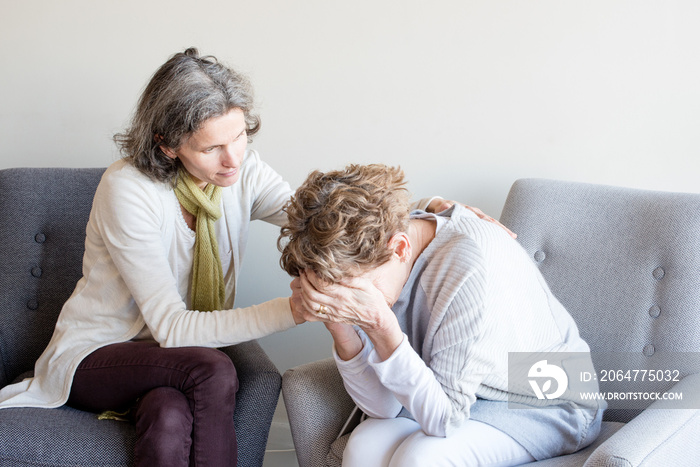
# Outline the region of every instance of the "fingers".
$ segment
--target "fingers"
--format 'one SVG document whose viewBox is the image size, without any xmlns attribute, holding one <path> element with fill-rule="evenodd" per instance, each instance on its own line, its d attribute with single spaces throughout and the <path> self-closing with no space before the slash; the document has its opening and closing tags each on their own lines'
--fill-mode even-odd
<svg viewBox="0 0 700 467">
<path fill-rule="evenodd" d="M 319 305 L 307 299 L 304 295 L 302 287 L 302 279 L 297 277 L 289 284 L 292 291 L 292 295 L 290 298 L 290 304 L 292 308 L 292 313 L 296 324 L 300 324 L 306 321 L 320 321 L 324 317 L 323 313 L 319 314 L 318 311 Z"/>
<path fill-rule="evenodd" d="M 455 203 L 454 201 L 445 200 L 442 204 L 439 205 L 438 210 L 434 211 L 437 213 L 445 211 L 452 207 Z"/>
<path fill-rule="evenodd" d="M 304 270 L 300 275 L 302 278 L 302 284 L 305 281 L 309 283 L 313 290 L 321 294 L 333 299 L 337 298 L 339 289 L 339 287 L 334 284 L 328 282 L 319 277 L 314 271 L 310 270 Z"/>
<path fill-rule="evenodd" d="M 322 321 L 326 322 L 330 320 L 328 313 L 330 309 L 322 300 L 323 295 L 317 292 L 313 286 L 302 272 L 299 278 L 295 279 L 296 283 L 296 295 L 298 306 L 301 310 L 306 321 Z"/>
<path fill-rule="evenodd" d="M 310 271 L 300 273 L 301 295 L 305 307 L 314 317 L 309 320 L 320 321 L 327 323 L 338 323 L 355 325 L 360 323 L 353 310 L 352 302 L 344 291 L 345 287 L 342 285 L 327 284 Z"/>
<path fill-rule="evenodd" d="M 449 200 L 445 200 L 439 197 L 435 197 L 429 204 L 426 208 L 426 212 L 438 213 L 448 209 L 453 206 L 456 202 Z"/>
<path fill-rule="evenodd" d="M 337 287 L 322 280 L 312 272 L 308 271 L 305 271 L 300 274 L 300 280 L 302 295 L 307 302 L 311 305 L 315 305 L 312 310 L 318 310 L 319 305 L 331 306 L 337 301 L 338 297 L 337 292 L 338 292 Z"/>
<path fill-rule="evenodd" d="M 508 234 L 514 239 L 518 238 L 517 237 L 517 234 L 512 231 L 499 222 L 498 224 L 504 229 L 505 229 Z"/>
<path fill-rule="evenodd" d="M 501 223 L 492 217 L 486 214 L 478 208 L 466 205 L 462 205 L 476 214 L 480 219 L 490 222 L 500 227 L 506 231 L 513 239 L 517 238 L 517 235 Z"/>
</svg>

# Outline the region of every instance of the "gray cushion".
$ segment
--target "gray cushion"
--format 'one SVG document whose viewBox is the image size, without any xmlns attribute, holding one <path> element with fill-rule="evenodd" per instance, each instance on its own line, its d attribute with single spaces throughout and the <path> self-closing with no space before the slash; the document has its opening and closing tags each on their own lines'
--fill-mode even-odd
<svg viewBox="0 0 700 467">
<path fill-rule="evenodd" d="M 539 467 L 577 467 L 582 466 L 586 463 L 589 456 L 602 444 L 608 439 L 617 433 L 625 424 L 618 422 L 603 422 L 600 434 L 593 444 L 575 453 L 528 464 Z"/>
<path fill-rule="evenodd" d="M 86 226 L 94 192 L 104 169 L 5 169 L 0 172 L 0 266 L 0 377 L 0 387 L 6 385 L 21 373 L 33 369 L 34 363 L 49 341 L 60 309 L 73 290 L 81 275 Z"/>
<path fill-rule="evenodd" d="M 0 410 L 0 466 L 46 465 L 57 466 L 126 466 L 131 464 L 135 434 L 133 425 L 129 423 L 105 420 L 98 420 L 96 415 L 66 407 L 56 409 L 18 408 Z"/>
</svg>

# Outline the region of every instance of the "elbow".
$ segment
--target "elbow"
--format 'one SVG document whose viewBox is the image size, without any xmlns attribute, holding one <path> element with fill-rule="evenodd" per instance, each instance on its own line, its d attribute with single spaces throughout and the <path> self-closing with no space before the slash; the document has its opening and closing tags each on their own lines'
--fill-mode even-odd
<svg viewBox="0 0 700 467">
<path fill-rule="evenodd" d="M 403 408 L 400 404 L 395 405 L 393 404 L 382 404 L 371 407 L 363 407 L 363 404 L 358 403 L 358 405 L 367 416 L 371 418 L 384 419 L 391 419 L 396 418 L 400 416 Z"/>
<path fill-rule="evenodd" d="M 173 348 L 182 347 L 183 343 L 179 342 L 173 335 L 173 333 L 161 333 L 153 335 L 153 337 L 158 344 L 162 348 Z"/>
<path fill-rule="evenodd" d="M 167 339 L 156 339 L 156 341 L 162 349 L 163 348 L 174 348 L 178 347 L 178 345 L 172 341 Z"/>
<path fill-rule="evenodd" d="M 172 342 L 166 341 L 158 341 L 159 346 L 162 348 L 175 348 L 179 347 L 179 346 Z"/>
<path fill-rule="evenodd" d="M 424 427 L 423 432 L 428 436 L 441 438 L 445 438 L 449 435 L 448 434 L 444 429 L 425 429 Z"/>
<path fill-rule="evenodd" d="M 425 423 L 425 426 L 422 426 L 422 430 L 426 435 L 436 437 L 445 438 L 449 437 L 457 431 L 457 430 L 469 416 L 460 412 L 456 412 L 446 416 L 440 420 L 434 420 L 433 423 Z"/>
<path fill-rule="evenodd" d="M 469 419 L 469 416 L 460 413 L 456 413 L 447 419 L 440 427 L 440 433 L 434 436 L 448 437 L 455 433 L 465 420 Z"/>
</svg>

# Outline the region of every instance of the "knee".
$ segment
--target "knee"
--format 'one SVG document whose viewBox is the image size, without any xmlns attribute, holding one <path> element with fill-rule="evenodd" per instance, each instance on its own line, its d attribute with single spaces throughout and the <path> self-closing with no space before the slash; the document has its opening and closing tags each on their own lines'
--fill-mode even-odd
<svg viewBox="0 0 700 467">
<path fill-rule="evenodd" d="M 367 442 L 372 441 L 363 435 L 357 436 L 354 432 L 350 435 L 346 435 L 346 443 L 343 449 L 342 460 L 342 465 L 348 467 L 365 466 L 376 465 L 378 466 L 382 464 L 378 462 L 377 463 L 376 458 L 378 454 L 376 449 L 371 444 L 368 448 Z"/>
<path fill-rule="evenodd" d="M 343 465 L 351 467 L 375 465 L 379 466 L 383 463 L 377 458 L 386 457 L 384 450 L 385 446 L 378 445 L 377 441 L 380 436 L 375 427 L 375 420 L 369 419 L 359 424 L 349 436 L 343 451 Z"/>
<path fill-rule="evenodd" d="M 160 387 L 151 390 L 143 396 L 139 402 L 135 416 L 135 423 L 137 438 L 134 448 L 134 453 L 136 465 L 188 465 L 192 440 L 193 418 L 188 401 L 184 394 L 178 390 L 170 387 Z"/>
<path fill-rule="evenodd" d="M 394 453 L 389 464 L 389 467 L 420 467 L 428 465 L 441 465 L 437 463 L 437 453 L 419 449 L 414 446 L 409 441 L 405 441 Z M 467 465 L 474 465 L 472 464 L 464 464 Z"/>
<path fill-rule="evenodd" d="M 450 455 L 446 446 L 441 446 L 440 440 L 444 438 L 431 437 L 420 431 L 405 439 L 393 454 L 389 467 L 420 467 L 428 465 L 454 465 L 454 462 L 450 461 Z M 460 457 L 460 462 L 464 459 L 464 465 L 479 465 L 479 464 L 468 460 L 470 455 L 463 453 Z M 464 448 L 468 451 L 468 445 Z"/>
<path fill-rule="evenodd" d="M 345 448 L 343 455 L 343 465 L 364 467 L 369 465 L 376 466 L 388 466 L 397 447 L 408 437 L 421 427 L 414 421 L 403 417 L 394 419 L 368 419 L 359 424 L 352 433 Z"/>
<path fill-rule="evenodd" d="M 234 365 L 230 358 L 224 353 L 216 349 L 201 348 L 196 351 L 196 363 L 192 372 L 192 377 L 197 385 L 205 385 L 211 389 L 219 392 L 225 394 L 235 395 L 238 389 L 238 382 L 237 373 Z"/>
<path fill-rule="evenodd" d="M 135 415 L 137 430 L 141 432 L 150 432 L 151 436 L 164 437 L 181 435 L 188 437 L 192 429 L 192 415 L 188 400 L 184 394 L 176 389 L 168 387 L 159 387 L 148 392 L 139 401 Z"/>
</svg>

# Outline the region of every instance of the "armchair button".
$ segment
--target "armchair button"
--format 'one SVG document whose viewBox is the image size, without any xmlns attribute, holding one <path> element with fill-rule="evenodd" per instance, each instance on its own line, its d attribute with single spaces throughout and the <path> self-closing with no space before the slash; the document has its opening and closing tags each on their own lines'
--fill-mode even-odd
<svg viewBox="0 0 700 467">
<path fill-rule="evenodd" d="M 546 256 L 544 252 L 540 250 L 539 250 L 535 252 L 534 257 L 535 261 L 539 263 L 540 262 L 542 262 L 545 258 Z"/>
<path fill-rule="evenodd" d="M 46 239 L 46 237 L 44 234 L 40 233 L 35 236 L 35 241 L 38 243 L 44 243 Z"/>
<path fill-rule="evenodd" d="M 665 274 L 665 272 L 663 268 L 659 267 L 657 267 L 653 272 L 652 274 L 655 279 L 659 280 L 663 278 Z"/>
<path fill-rule="evenodd" d="M 38 307 L 38 302 L 35 300 L 29 300 L 27 303 L 27 308 L 31 310 L 36 310 Z"/>
<path fill-rule="evenodd" d="M 31 271 L 32 276 L 36 277 L 37 278 L 41 277 L 41 276 L 43 272 L 41 268 L 39 267 L 33 267 Z"/>
<path fill-rule="evenodd" d="M 653 318 L 658 318 L 660 314 L 660 310 L 659 306 L 655 305 L 649 309 L 649 315 Z"/>
<path fill-rule="evenodd" d="M 651 357 L 655 352 L 655 348 L 652 344 L 647 344 L 644 348 L 643 350 L 643 354 L 648 357 Z"/>
</svg>

